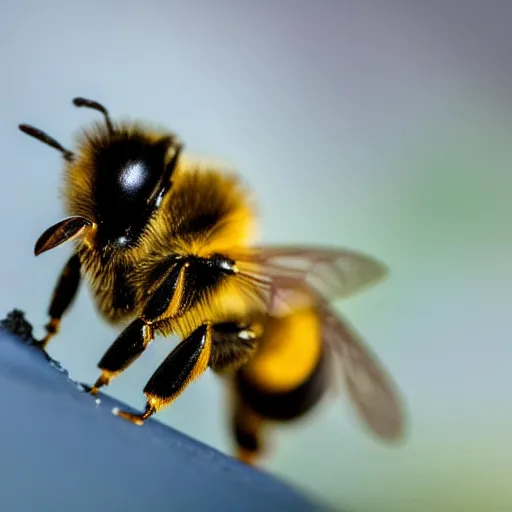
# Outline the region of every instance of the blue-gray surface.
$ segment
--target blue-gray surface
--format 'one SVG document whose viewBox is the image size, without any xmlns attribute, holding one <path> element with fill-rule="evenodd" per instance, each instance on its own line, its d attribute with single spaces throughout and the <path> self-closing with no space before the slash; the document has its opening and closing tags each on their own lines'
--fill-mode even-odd
<svg viewBox="0 0 512 512">
<path fill-rule="evenodd" d="M 0 493 L 0 510 L 4 512 L 68 511 L 72 512 L 118 510 L 125 512 L 148 510 L 157 511 L 242 510 L 246 511 L 277 510 L 311 511 L 321 509 L 297 492 L 268 475 L 249 467 L 154 420 L 149 421 L 141 428 L 119 419 L 112 414 L 112 407 L 127 407 L 104 395 L 99 405 L 75 383 L 69 379 L 66 372 L 49 363 L 43 353 L 23 341 L 23 332 L 15 336 L 8 329 L 0 328 L 0 399 L 3 412 L 0 427 L 1 456 Z M 29 326 L 26 338 L 30 338 Z"/>
</svg>

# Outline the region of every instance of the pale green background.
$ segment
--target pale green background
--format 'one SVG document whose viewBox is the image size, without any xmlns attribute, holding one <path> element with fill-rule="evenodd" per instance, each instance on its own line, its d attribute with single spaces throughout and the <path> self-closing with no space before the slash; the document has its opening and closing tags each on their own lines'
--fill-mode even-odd
<svg viewBox="0 0 512 512">
<path fill-rule="evenodd" d="M 193 152 L 225 158 L 239 169 L 261 199 L 264 241 L 350 246 L 376 255 L 392 268 L 389 281 L 345 304 L 343 309 L 395 376 L 407 398 L 411 421 L 406 445 L 389 450 L 362 432 L 342 397 L 325 404 L 313 419 L 276 434 L 277 451 L 266 467 L 337 506 L 356 512 L 512 511 L 512 363 L 511 266 L 512 119 L 510 115 L 512 47 L 510 2 L 256 1 L 45 2 L 4 0 L 0 7 L 0 148 L 3 182 L 0 191 L 2 246 L 0 281 L 5 287 L 0 299 L 1 312 L 15 306 L 25 309 L 41 335 L 50 291 L 69 252 L 64 248 L 35 259 L 32 245 L 43 230 L 62 216 L 57 192 L 60 176 L 59 154 L 16 131 L 18 122 L 28 122 L 45 129 L 66 145 L 80 124 L 98 118 L 95 113 L 71 107 L 71 97 L 82 95 L 106 103 L 112 114 L 153 119 L 177 131 Z M 99 322 L 85 289 L 50 351 L 77 379 L 91 381 L 97 377 L 96 363 L 117 332 Z M 223 415 L 222 390 L 213 375 L 207 375 L 158 418 L 223 450 L 230 448 Z M 173 344 L 161 340 L 108 391 L 137 408 L 143 405 L 142 387 Z"/>
</svg>

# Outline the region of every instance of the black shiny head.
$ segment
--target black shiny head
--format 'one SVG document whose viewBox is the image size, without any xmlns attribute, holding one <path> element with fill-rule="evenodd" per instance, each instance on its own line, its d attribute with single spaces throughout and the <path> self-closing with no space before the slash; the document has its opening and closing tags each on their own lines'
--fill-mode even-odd
<svg viewBox="0 0 512 512">
<path fill-rule="evenodd" d="M 172 137 L 165 137 L 155 142 L 150 140 L 142 134 L 114 132 L 109 143 L 96 149 L 94 156 L 94 186 L 93 190 L 98 226 L 98 236 L 100 245 L 105 246 L 129 247 L 135 245 L 152 215 L 159 206 L 166 191 L 170 188 L 172 176 L 181 147 Z"/>
<path fill-rule="evenodd" d="M 128 131 L 122 127 L 116 127 L 110 118 L 108 111 L 102 104 L 86 98 L 78 97 L 73 100 L 75 106 L 93 109 L 103 114 L 108 133 L 108 140 L 94 147 L 94 160 L 93 193 L 96 210 L 98 228 L 97 236 L 102 247 L 127 248 L 136 244 L 151 216 L 158 207 L 165 193 L 171 187 L 171 178 L 182 146 L 172 135 L 164 136 L 156 141 L 141 131 Z"/>
<path fill-rule="evenodd" d="M 112 123 L 107 109 L 100 103 L 81 97 L 72 99 L 75 106 L 88 108 L 102 112 L 107 131 L 99 137 L 91 136 L 93 165 L 92 186 L 92 201 L 94 205 L 94 222 L 100 246 L 114 248 L 129 248 L 137 243 L 151 216 L 159 207 L 164 195 L 171 186 L 172 175 L 175 169 L 183 145 L 172 135 L 163 136 L 159 139 L 149 136 L 142 130 L 130 130 Z M 75 162 L 76 155 L 65 148 L 50 135 L 30 125 L 22 124 L 18 127 L 25 133 L 58 150 L 68 162 Z"/>
</svg>

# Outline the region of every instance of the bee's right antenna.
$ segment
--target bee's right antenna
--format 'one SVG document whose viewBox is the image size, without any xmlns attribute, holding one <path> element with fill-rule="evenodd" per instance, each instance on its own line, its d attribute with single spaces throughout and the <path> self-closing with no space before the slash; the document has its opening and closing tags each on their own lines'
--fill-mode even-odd
<svg viewBox="0 0 512 512">
<path fill-rule="evenodd" d="M 83 98 L 78 97 L 73 99 L 74 105 L 78 107 L 85 107 L 90 108 L 96 110 L 100 112 L 104 115 L 107 126 L 110 134 L 112 135 L 114 132 L 113 125 L 110 118 L 109 114 L 107 110 L 104 106 L 97 102 Z"/>
</svg>

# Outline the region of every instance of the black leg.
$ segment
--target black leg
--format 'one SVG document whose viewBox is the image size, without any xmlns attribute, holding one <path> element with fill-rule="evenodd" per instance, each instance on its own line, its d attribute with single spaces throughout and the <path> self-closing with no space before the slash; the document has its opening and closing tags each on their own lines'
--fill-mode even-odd
<svg viewBox="0 0 512 512">
<path fill-rule="evenodd" d="M 156 371 L 145 386 L 144 390 L 147 400 L 145 412 L 141 414 L 134 414 L 118 410 L 117 414 L 123 418 L 141 426 L 147 418 L 168 406 L 181 394 L 188 385 L 205 371 L 209 364 L 212 342 L 212 335 L 211 326 L 203 325 L 198 328 L 187 338 L 179 343 L 177 347 L 173 350 Z"/>
<path fill-rule="evenodd" d="M 154 331 L 152 326 L 140 319 L 136 319 L 123 331 L 106 352 L 98 364 L 98 367 L 103 371 L 94 385 L 89 391 L 92 395 L 96 395 L 99 389 L 109 384 L 109 382 L 123 371 L 129 366 L 142 354 L 154 337 Z"/>
<path fill-rule="evenodd" d="M 80 282 L 80 261 L 78 255 L 74 254 L 68 261 L 61 273 L 53 294 L 48 313 L 50 317 L 50 321 L 45 327 L 47 333 L 45 337 L 39 342 L 39 346 L 43 349 L 47 346 L 52 337 L 58 333 L 62 317 L 68 310 L 72 304 L 76 295 Z"/>
<path fill-rule="evenodd" d="M 255 465 L 263 450 L 263 418 L 253 411 L 252 409 L 245 405 L 240 397 L 236 395 L 232 413 L 232 419 L 231 428 L 236 447 L 236 457 L 243 462 L 250 465 Z"/>
</svg>

